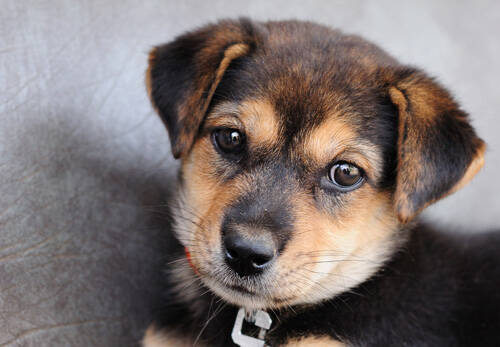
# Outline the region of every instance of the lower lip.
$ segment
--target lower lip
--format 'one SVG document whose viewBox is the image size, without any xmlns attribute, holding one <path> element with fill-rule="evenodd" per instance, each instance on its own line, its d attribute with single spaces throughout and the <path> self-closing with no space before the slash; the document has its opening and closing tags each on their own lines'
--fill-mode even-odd
<svg viewBox="0 0 500 347">
<path fill-rule="evenodd" d="M 222 285 L 218 283 L 218 288 L 224 288 L 221 290 L 227 291 L 227 290 L 231 291 L 235 294 L 240 295 L 244 297 L 252 298 L 254 300 L 261 301 L 268 304 L 272 303 L 275 305 L 282 305 L 285 303 L 290 303 L 297 298 L 295 296 L 291 297 L 283 298 L 265 298 L 254 292 L 252 292 L 245 288 L 241 286 L 235 285 L 225 285 L 227 284 Z M 265 305 L 259 308 L 266 307 L 267 304 L 263 304 Z"/>
<path fill-rule="evenodd" d="M 232 290 L 234 291 L 248 295 L 257 296 L 257 294 L 248 290 L 245 288 L 241 286 L 232 285 L 228 285 L 227 287 Z"/>
<path fill-rule="evenodd" d="M 268 302 L 272 302 L 276 305 L 279 305 L 285 303 L 289 303 L 297 297 L 277 298 L 271 298 L 265 299 L 260 296 L 259 295 L 244 288 L 239 286 L 226 286 L 226 287 L 240 295 L 251 297 L 255 298 L 259 300 L 265 300 Z"/>
</svg>

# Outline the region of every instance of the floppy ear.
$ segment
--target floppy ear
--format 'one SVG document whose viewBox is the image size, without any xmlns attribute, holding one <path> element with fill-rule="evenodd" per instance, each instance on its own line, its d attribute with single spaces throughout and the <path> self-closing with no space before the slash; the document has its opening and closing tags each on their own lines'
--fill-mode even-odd
<svg viewBox="0 0 500 347">
<path fill-rule="evenodd" d="M 168 129 L 172 152 L 175 158 L 179 158 L 189 151 L 209 106 L 215 90 L 231 61 L 241 56 L 249 54 L 256 43 L 253 24 L 248 19 L 241 19 L 237 21 L 222 21 L 214 25 L 209 25 L 197 30 L 178 37 L 172 42 L 154 48 L 149 55 L 149 64 L 146 74 L 146 82 L 147 90 L 153 105 Z"/>
<path fill-rule="evenodd" d="M 399 114 L 397 180 L 395 194 L 395 208 L 401 222 L 407 222 L 428 205 L 463 187 L 481 168 L 484 160 L 485 144 L 477 135 L 468 121 L 467 116 L 457 105 L 447 91 L 421 72 L 413 69 L 404 69 L 399 71 L 389 90 L 390 99 L 397 107 Z"/>
</svg>

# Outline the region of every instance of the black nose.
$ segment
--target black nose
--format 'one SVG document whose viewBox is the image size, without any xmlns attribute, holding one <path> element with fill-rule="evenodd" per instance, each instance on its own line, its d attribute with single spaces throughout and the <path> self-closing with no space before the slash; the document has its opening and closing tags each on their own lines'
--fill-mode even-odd
<svg viewBox="0 0 500 347">
<path fill-rule="evenodd" d="M 226 261 L 232 269 L 242 277 L 254 275 L 261 273 L 265 268 L 269 266 L 275 256 L 275 248 L 272 240 L 261 239 L 257 238 L 246 237 L 246 235 L 242 235 L 235 231 L 233 231 L 224 235 L 224 239 L 225 257 Z"/>
</svg>

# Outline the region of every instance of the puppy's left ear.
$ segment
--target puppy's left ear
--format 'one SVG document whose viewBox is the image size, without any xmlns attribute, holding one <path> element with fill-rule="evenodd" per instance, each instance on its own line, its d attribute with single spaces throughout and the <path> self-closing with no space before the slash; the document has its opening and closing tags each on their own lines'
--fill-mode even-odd
<svg viewBox="0 0 500 347">
<path fill-rule="evenodd" d="M 146 75 L 146 84 L 149 96 L 153 105 L 168 129 L 172 152 L 175 158 L 185 155 L 190 149 L 212 99 L 214 93 L 226 70 L 233 60 L 248 54 L 256 44 L 255 24 L 245 18 L 235 21 L 222 21 L 215 24 L 205 26 L 197 30 L 180 36 L 170 43 L 156 47 L 150 52 L 148 69 Z"/>
<path fill-rule="evenodd" d="M 468 121 L 467 116 L 457 105 L 447 91 L 430 78 L 417 70 L 411 69 L 403 69 L 397 72 L 389 90 L 389 96 L 398 109 L 399 113 L 398 148 L 398 160 L 395 197 L 395 208 L 401 222 L 406 223 L 428 205 L 458 190 L 471 180 L 483 165 L 484 160 L 485 144 L 477 135 Z"/>
</svg>

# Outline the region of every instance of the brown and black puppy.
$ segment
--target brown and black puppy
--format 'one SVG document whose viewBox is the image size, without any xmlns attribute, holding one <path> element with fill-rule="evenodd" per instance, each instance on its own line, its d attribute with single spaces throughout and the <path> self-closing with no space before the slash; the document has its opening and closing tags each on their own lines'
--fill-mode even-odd
<svg viewBox="0 0 500 347">
<path fill-rule="evenodd" d="M 266 311 L 274 321 L 264 338 L 267 345 L 438 346 L 500 345 L 500 237 L 496 234 L 477 236 L 449 236 L 416 223 L 414 218 L 424 207 L 463 187 L 482 167 L 485 146 L 468 122 L 467 117 L 445 89 L 418 69 L 402 65 L 382 50 L 363 39 L 308 22 L 289 21 L 260 23 L 242 19 L 220 22 L 180 36 L 170 43 L 154 48 L 150 54 L 146 82 L 151 101 L 168 129 L 173 155 L 181 160 L 177 199 L 172 211 L 176 239 L 167 251 L 173 260 L 168 266 L 164 307 L 144 338 L 144 346 L 225 346 L 232 345 L 231 333 L 238 308 Z"/>
</svg>

